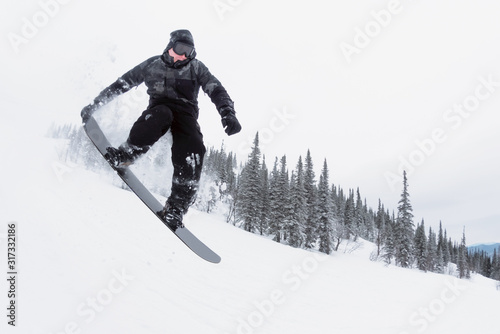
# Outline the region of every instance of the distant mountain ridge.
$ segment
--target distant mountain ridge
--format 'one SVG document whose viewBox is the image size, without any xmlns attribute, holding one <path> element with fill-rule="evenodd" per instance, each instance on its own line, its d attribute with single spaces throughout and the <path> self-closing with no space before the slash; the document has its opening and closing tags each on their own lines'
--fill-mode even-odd
<svg viewBox="0 0 500 334">
<path fill-rule="evenodd" d="M 473 250 L 484 251 L 490 255 L 490 256 L 493 255 L 494 250 L 496 249 L 498 253 L 498 251 L 500 247 L 500 243 L 489 243 L 485 244 L 475 244 L 468 247 L 470 249 L 468 250 Z"/>
</svg>

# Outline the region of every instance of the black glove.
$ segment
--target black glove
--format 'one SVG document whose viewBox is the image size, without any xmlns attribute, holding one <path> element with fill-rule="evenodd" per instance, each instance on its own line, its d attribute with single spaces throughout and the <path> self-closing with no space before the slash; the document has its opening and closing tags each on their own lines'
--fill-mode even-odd
<svg viewBox="0 0 500 334">
<path fill-rule="evenodd" d="M 221 113 L 222 118 L 221 121 L 224 129 L 228 136 L 234 135 L 235 134 L 241 131 L 242 128 L 240 124 L 235 115 L 235 110 L 231 108 L 227 108 L 221 111 Z"/>
<path fill-rule="evenodd" d="M 81 112 L 81 118 L 85 124 L 95 111 L 110 101 L 115 97 L 129 90 L 130 86 L 120 77 L 118 80 L 105 89 L 95 98 L 93 103 L 83 108 Z"/>
<path fill-rule="evenodd" d="M 85 124 L 92 115 L 99 107 L 97 104 L 93 103 L 94 104 L 90 104 L 82 109 L 81 114 L 82 120 Z"/>
</svg>

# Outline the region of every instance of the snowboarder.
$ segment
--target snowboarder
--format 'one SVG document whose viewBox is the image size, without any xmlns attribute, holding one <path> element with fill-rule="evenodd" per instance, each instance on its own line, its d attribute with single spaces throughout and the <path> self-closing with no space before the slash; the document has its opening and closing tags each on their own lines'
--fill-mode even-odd
<svg viewBox="0 0 500 334">
<path fill-rule="evenodd" d="M 96 110 L 117 96 L 144 82 L 147 87 L 147 92 L 150 97 L 148 107 L 132 126 L 127 140 L 117 148 L 111 147 L 107 148 L 106 160 L 118 168 L 132 164 L 137 158 L 148 151 L 152 145 L 170 129 L 173 137 L 172 152 L 173 173 L 171 193 L 160 216 L 174 230 L 183 226 L 182 219 L 190 206 L 194 203 L 202 168 L 203 160 L 206 149 L 203 143 L 203 137 L 197 120 L 199 111 L 197 99 L 200 87 L 211 99 L 220 114 L 223 127 L 228 135 L 236 134 L 241 130 L 241 126 L 235 115 L 234 104 L 227 92 L 218 79 L 210 73 L 207 67 L 196 58 L 193 35 L 187 30 L 175 30 L 170 35 L 170 40 L 163 54 L 146 60 L 123 75 L 98 95 L 91 104 L 83 108 L 81 114 L 83 122 L 87 121 Z"/>
</svg>

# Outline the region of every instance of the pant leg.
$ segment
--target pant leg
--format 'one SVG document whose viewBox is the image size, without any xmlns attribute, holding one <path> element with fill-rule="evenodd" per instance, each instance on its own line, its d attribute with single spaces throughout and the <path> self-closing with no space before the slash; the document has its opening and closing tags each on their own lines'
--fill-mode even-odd
<svg viewBox="0 0 500 334">
<path fill-rule="evenodd" d="M 146 153 L 155 142 L 157 141 L 167 132 L 171 125 L 173 120 L 173 113 L 171 109 L 164 105 L 158 105 L 144 111 L 143 113 L 132 126 L 128 139 L 122 146 L 127 148 L 133 154 L 137 156 Z"/>
<path fill-rule="evenodd" d="M 190 113 L 180 111 L 174 113 L 174 118 L 171 128 L 173 140 L 172 149 L 172 161 L 174 169 L 171 194 L 166 204 L 177 206 L 184 214 L 195 201 L 202 169 L 204 156 L 206 151 L 203 141 L 203 137 L 197 119 Z"/>
</svg>

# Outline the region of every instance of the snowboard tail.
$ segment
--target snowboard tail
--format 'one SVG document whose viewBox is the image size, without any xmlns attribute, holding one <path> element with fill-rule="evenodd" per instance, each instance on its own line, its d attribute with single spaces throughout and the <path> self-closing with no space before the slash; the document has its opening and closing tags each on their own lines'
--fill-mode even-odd
<svg viewBox="0 0 500 334">
<path fill-rule="evenodd" d="M 199 256 L 207 261 L 218 264 L 221 260 L 220 256 L 213 251 L 201 241 L 185 227 L 180 227 L 174 230 L 160 217 L 159 213 L 163 210 L 163 206 L 144 185 L 128 167 L 123 167 L 117 168 L 111 166 L 125 183 L 160 220 L 166 226 L 190 249 Z M 106 148 L 112 146 L 93 117 L 90 117 L 84 125 L 84 129 L 87 135 L 103 157 L 107 153 Z"/>
</svg>

